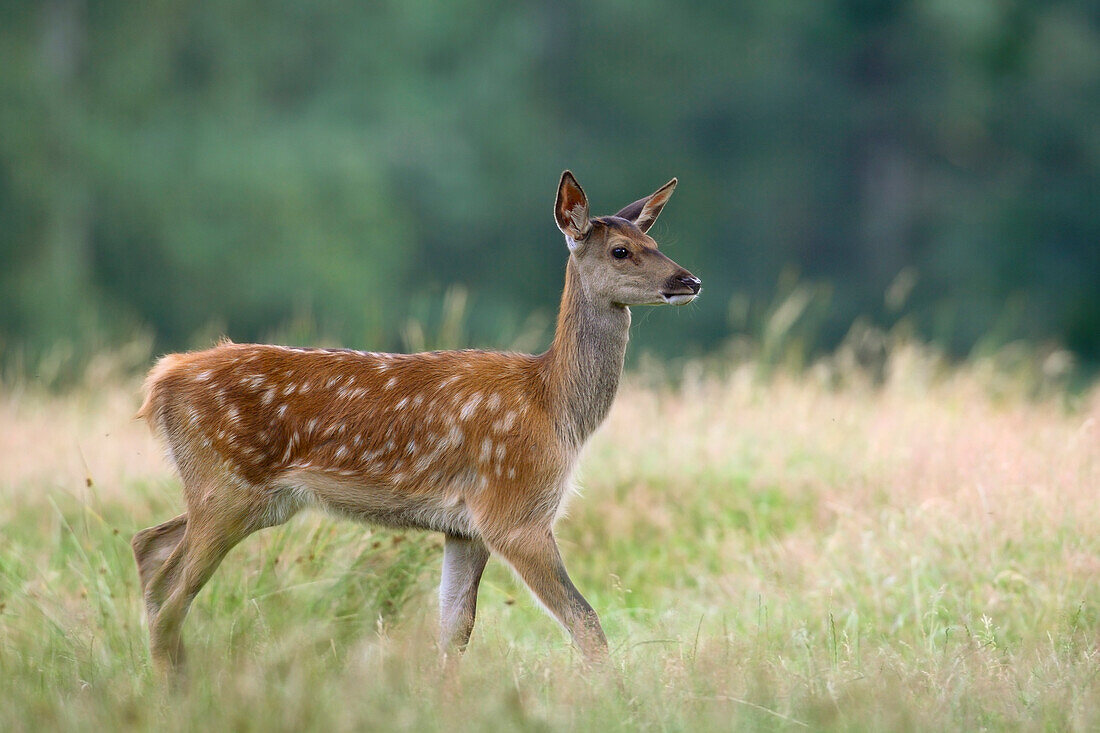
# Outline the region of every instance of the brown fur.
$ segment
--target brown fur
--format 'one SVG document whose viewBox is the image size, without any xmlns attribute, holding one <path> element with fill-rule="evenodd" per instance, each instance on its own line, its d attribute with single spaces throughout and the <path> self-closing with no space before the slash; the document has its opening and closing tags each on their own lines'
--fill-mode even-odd
<svg viewBox="0 0 1100 733">
<path fill-rule="evenodd" d="M 153 658 L 164 667 L 178 666 L 184 654 L 179 632 L 191 601 L 234 544 L 256 530 L 284 522 L 302 508 L 317 507 L 376 524 L 441 531 L 447 536 L 441 597 L 441 641 L 445 648 L 464 648 L 473 626 L 478 583 L 490 550 L 504 558 L 591 658 L 603 656 L 607 647 L 597 616 L 568 578 L 551 531 L 568 492 L 579 450 L 610 409 L 622 368 L 630 319 L 628 305 L 684 301 L 698 293 L 698 281 L 657 251 L 656 244 L 630 219 L 590 220 L 585 195 L 568 171 L 563 177 L 554 213 L 571 249 L 554 343 L 540 356 L 480 351 L 435 352 L 412 355 L 224 343 L 203 352 L 167 355 L 149 372 L 140 414 L 162 439 L 183 483 L 188 513 L 134 536 L 133 545 L 148 612 Z M 638 207 L 637 215 L 648 228 L 671 192 L 672 181 Z M 608 253 L 625 247 L 631 256 L 620 259 Z"/>
<path fill-rule="evenodd" d="M 141 531 L 132 538 L 131 544 L 138 565 L 140 582 L 143 588 L 148 585 L 153 576 L 162 566 L 183 536 L 187 522 L 187 514 L 182 514 L 162 524 Z"/>
</svg>

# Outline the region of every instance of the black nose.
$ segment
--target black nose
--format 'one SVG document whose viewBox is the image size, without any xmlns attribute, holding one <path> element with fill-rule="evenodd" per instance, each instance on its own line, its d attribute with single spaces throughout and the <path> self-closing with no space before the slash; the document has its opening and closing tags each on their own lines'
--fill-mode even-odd
<svg viewBox="0 0 1100 733">
<path fill-rule="evenodd" d="M 684 274 L 677 278 L 678 283 L 690 289 L 693 294 L 698 294 L 701 288 L 701 283 L 700 279 L 690 274 Z"/>
</svg>

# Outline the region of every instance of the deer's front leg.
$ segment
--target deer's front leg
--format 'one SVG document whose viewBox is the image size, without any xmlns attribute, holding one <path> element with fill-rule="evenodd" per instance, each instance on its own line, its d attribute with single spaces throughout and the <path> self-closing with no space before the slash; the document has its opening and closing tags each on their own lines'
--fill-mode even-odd
<svg viewBox="0 0 1100 733">
<path fill-rule="evenodd" d="M 446 654 L 452 651 L 463 652 L 467 645 L 475 622 L 478 587 L 490 552 L 480 540 L 463 538 L 447 535 L 445 540 L 442 575 L 439 593 L 440 601 L 440 644 L 442 651 Z"/>
<path fill-rule="evenodd" d="M 527 533 L 510 533 L 508 538 L 492 544 L 492 549 L 509 562 L 525 583 L 542 603 L 570 633 L 574 643 L 589 661 L 600 662 L 607 657 L 607 642 L 596 613 L 572 583 L 568 575 L 552 532 L 547 529 L 534 529 Z"/>
</svg>

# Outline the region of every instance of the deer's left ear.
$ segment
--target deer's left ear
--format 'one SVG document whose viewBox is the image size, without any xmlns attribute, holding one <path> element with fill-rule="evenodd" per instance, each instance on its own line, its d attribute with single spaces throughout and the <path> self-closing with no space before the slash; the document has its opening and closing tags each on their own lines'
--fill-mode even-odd
<svg viewBox="0 0 1100 733">
<path fill-rule="evenodd" d="M 633 222 L 642 232 L 646 232 L 656 220 L 664 206 L 671 196 L 678 182 L 675 177 L 651 195 L 630 204 L 617 213 L 616 216 Z"/>
<path fill-rule="evenodd" d="M 591 230 L 588 201 L 585 193 L 570 171 L 565 170 L 560 181 L 555 204 L 555 220 L 560 230 L 565 234 L 569 248 L 574 249 L 588 234 Z"/>
</svg>

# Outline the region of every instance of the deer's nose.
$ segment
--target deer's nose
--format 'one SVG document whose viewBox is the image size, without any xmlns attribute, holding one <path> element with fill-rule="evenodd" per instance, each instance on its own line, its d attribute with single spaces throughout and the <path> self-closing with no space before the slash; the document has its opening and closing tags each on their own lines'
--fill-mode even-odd
<svg viewBox="0 0 1100 733">
<path fill-rule="evenodd" d="M 676 277 L 675 276 L 675 281 L 687 288 L 694 294 L 698 294 L 701 288 L 701 280 L 689 273 L 685 273 Z"/>
</svg>

